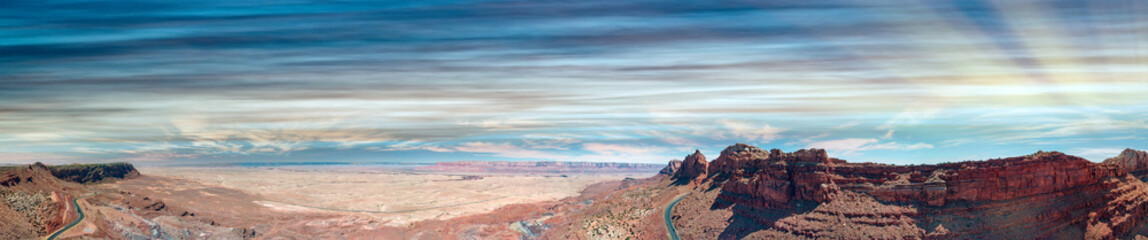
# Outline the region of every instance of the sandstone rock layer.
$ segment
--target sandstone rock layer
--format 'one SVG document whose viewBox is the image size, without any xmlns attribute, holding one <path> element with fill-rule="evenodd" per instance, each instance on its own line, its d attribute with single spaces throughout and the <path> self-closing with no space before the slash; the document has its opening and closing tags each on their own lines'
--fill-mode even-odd
<svg viewBox="0 0 1148 240">
<path fill-rule="evenodd" d="M 819 238 L 841 236 L 839 231 L 896 229 L 895 234 L 865 235 L 874 238 L 940 238 L 944 239 L 1019 238 L 1062 238 L 1113 239 L 1127 236 L 1138 229 L 1148 231 L 1145 219 L 1148 215 L 1148 186 L 1128 172 L 1143 170 L 1144 152 L 1128 151 L 1102 165 L 1058 152 L 1040 152 L 1030 155 L 981 161 L 905 166 L 865 163 L 852 163 L 829 157 L 823 149 L 805 149 L 790 153 L 775 149 L 768 151 L 745 144 L 737 144 L 727 148 L 709 165 L 706 183 L 721 190 L 713 200 L 711 210 L 728 203 L 738 206 L 730 209 L 800 209 L 802 205 L 819 204 L 817 209 L 785 218 L 757 221 L 770 228 L 768 237 L 786 236 L 802 238 Z M 751 219 L 768 219 L 758 216 L 742 216 Z M 916 226 L 928 226 L 930 232 Z"/>
</svg>

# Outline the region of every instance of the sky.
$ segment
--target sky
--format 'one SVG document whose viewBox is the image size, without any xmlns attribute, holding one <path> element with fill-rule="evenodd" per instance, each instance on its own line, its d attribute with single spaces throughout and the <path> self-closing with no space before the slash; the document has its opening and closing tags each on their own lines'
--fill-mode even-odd
<svg viewBox="0 0 1148 240">
<path fill-rule="evenodd" d="M 789 152 L 805 148 L 826 148 L 831 156 L 857 162 L 923 164 L 1015 156 L 1053 150 L 1100 161 L 1127 148 L 1148 149 L 1148 0 L 1079 1 L 627 1 L 112 1 L 0 0 L 0 163 L 63 163 L 124 161 L 153 164 L 253 161 L 428 162 L 473 160 L 665 163 L 699 149 L 712 160 L 727 146 L 740 142 Z"/>
</svg>

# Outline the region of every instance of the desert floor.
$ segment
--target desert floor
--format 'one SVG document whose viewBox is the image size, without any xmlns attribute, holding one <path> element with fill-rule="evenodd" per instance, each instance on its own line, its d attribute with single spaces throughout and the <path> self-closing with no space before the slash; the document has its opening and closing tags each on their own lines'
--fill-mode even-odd
<svg viewBox="0 0 1148 240">
<path fill-rule="evenodd" d="M 145 175 L 163 176 L 179 180 L 189 180 L 208 185 L 213 185 L 240 190 L 260 197 L 253 203 L 266 207 L 268 211 L 307 211 L 364 213 L 378 217 L 390 226 L 401 226 L 414 222 L 432 219 L 445 219 L 489 212 L 504 205 L 557 200 L 576 195 L 587 186 L 595 183 L 632 177 L 643 178 L 648 174 L 624 174 L 602 175 L 575 174 L 566 176 L 552 175 L 523 175 L 503 174 L 481 175 L 482 179 L 464 181 L 463 174 L 415 172 L 380 169 L 327 168 L 312 169 L 232 167 L 216 168 L 194 167 L 151 167 L 139 169 Z"/>
</svg>

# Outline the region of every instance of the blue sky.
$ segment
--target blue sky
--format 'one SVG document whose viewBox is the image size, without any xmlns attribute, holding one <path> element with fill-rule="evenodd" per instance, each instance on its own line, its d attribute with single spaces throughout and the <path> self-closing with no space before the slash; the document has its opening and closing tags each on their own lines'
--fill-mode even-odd
<svg viewBox="0 0 1148 240">
<path fill-rule="evenodd" d="M 832 156 L 854 161 L 918 164 L 1012 156 L 1053 149 L 1099 161 L 1126 148 L 1148 149 L 1148 13 L 1148 1 L 788 1 L 717 3 L 690 1 L 152 1 L 0 1 L 0 162 L 93 162 L 182 163 L 248 161 L 373 161 L 540 160 L 662 163 L 700 149 L 712 158 L 724 147 L 739 142 L 789 151 L 811 147 L 826 148 Z"/>
</svg>

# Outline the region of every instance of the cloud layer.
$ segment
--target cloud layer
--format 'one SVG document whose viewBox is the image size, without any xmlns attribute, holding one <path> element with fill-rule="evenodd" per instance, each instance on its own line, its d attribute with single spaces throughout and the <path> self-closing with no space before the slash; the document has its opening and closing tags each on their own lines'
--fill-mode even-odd
<svg viewBox="0 0 1148 240">
<path fill-rule="evenodd" d="M 819 146 L 845 159 L 897 163 L 928 163 L 1025 154 L 1044 149 L 1099 156 L 1097 149 L 1147 148 L 1148 77 L 1148 3 L 1140 1 L 973 1 L 920 1 L 896 4 L 867 1 L 783 1 L 722 3 L 646 1 L 569 2 L 508 1 L 278 2 L 197 1 L 192 4 L 166 1 L 6 1 L 0 4 L 0 141 L 0 162 L 59 161 L 368 161 L 553 160 L 659 162 L 683 156 L 696 148 L 712 154 L 737 141 L 785 150 Z"/>
</svg>

